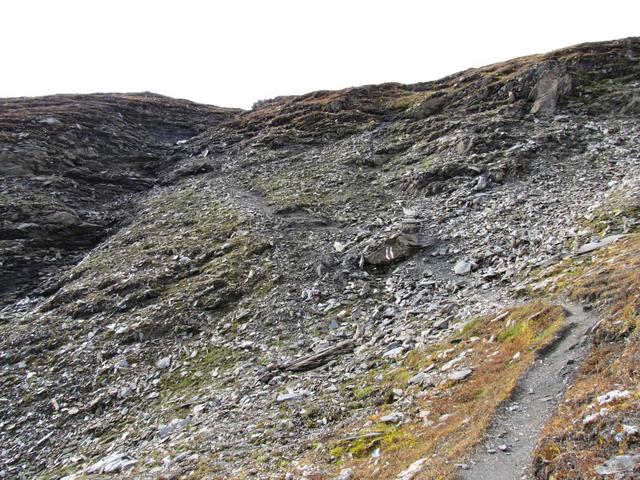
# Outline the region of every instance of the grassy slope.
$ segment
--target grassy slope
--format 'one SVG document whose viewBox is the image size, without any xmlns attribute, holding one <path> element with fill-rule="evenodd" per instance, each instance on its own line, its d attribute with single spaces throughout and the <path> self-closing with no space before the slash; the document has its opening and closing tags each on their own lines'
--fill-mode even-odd
<svg viewBox="0 0 640 480">
<path fill-rule="evenodd" d="M 577 300 L 604 308 L 606 313 L 593 334 L 594 348 L 583 364 L 573 385 L 567 392 L 555 415 L 542 432 L 535 454 L 536 478 L 568 479 L 573 478 L 606 478 L 596 475 L 594 468 L 613 456 L 637 451 L 640 446 L 640 437 L 636 435 L 616 437 L 623 429 L 623 425 L 637 425 L 640 421 L 640 364 L 640 281 L 640 234 L 634 233 L 600 252 L 568 282 L 564 282 L 564 290 Z M 601 405 L 597 398 L 613 390 L 628 391 L 630 397 Z M 609 410 L 594 421 L 585 423 L 585 418 L 599 412 L 603 408 Z"/>
<path fill-rule="evenodd" d="M 407 380 L 414 374 L 433 366 L 431 371 L 438 371 L 446 362 L 466 352 L 462 365 L 472 366 L 473 374 L 464 382 L 444 381 L 426 390 L 410 408 L 410 420 L 397 426 L 381 423 L 380 418 L 392 409 L 383 401 L 364 427 L 350 426 L 318 446 L 309 463 L 328 463 L 334 474 L 346 467 L 354 468 L 358 479 L 392 479 L 417 460 L 424 459 L 422 467 L 414 479 L 436 479 L 455 478 L 455 464 L 464 461 L 473 446 L 481 441 L 493 415 L 501 403 L 509 398 L 519 379 L 543 349 L 551 343 L 563 327 L 564 311 L 557 305 L 564 296 L 583 304 L 604 309 L 604 316 L 593 332 L 594 348 L 580 369 L 573 385 L 569 387 L 555 415 L 542 431 L 534 456 L 534 463 L 537 479 L 604 478 L 595 476 L 594 467 L 614 455 L 630 452 L 640 446 L 640 436 L 630 436 L 619 442 L 613 437 L 622 430 L 622 424 L 637 425 L 640 421 L 640 397 L 638 360 L 640 349 L 640 233 L 631 233 L 612 245 L 586 256 L 568 259 L 537 275 L 543 288 L 533 288 L 535 300 L 486 317 L 472 320 L 459 335 L 426 351 L 412 353 L 396 368 L 383 372 L 370 372 L 351 394 L 356 399 L 399 388 L 418 391 L 418 387 L 408 385 Z M 630 398 L 606 405 L 610 413 L 584 428 L 582 418 L 599 410 L 596 398 L 613 390 L 629 390 Z M 598 215 L 591 227 L 604 233 L 621 230 L 619 209 Z M 637 223 L 637 208 L 624 208 L 625 219 Z M 378 448 L 380 455 L 371 455 Z"/>
</svg>

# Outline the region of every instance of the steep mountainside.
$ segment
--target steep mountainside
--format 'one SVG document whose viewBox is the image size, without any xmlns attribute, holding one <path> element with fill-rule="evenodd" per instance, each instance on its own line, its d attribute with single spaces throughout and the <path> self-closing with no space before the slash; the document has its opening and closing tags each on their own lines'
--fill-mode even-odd
<svg viewBox="0 0 640 480">
<path fill-rule="evenodd" d="M 413 85 L 385 84 L 260 101 L 249 111 L 216 108 L 149 94 L 107 94 L 0 100 L 0 478 L 168 478 L 360 479 L 481 478 L 485 453 L 499 463 L 512 453 L 524 462 L 508 468 L 543 478 L 604 478 L 607 462 L 627 462 L 617 475 L 631 477 L 640 457 L 637 367 L 628 361 L 591 392 L 585 387 L 600 370 L 577 370 L 581 364 L 632 355 L 640 312 L 628 295 L 638 295 L 635 276 L 640 183 L 640 38 L 583 45 L 461 72 L 441 80 Z M 540 426 L 502 440 L 500 420 L 528 403 L 545 404 L 540 414 L 549 419 L 536 446 Z M 562 432 L 567 417 L 589 414 L 597 396 L 626 391 L 610 406 L 605 428 L 584 436 L 582 422 Z M 557 371 L 560 377 L 523 395 L 521 389 Z M 583 396 L 563 389 L 576 378 Z M 600 308 L 586 315 L 576 303 Z M 588 279 L 597 274 L 601 284 L 596 290 Z M 629 273 L 614 278 L 605 267 Z"/>
</svg>

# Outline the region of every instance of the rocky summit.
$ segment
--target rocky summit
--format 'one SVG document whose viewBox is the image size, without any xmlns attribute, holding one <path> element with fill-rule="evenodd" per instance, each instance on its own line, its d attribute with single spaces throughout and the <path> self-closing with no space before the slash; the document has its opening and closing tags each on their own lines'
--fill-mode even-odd
<svg viewBox="0 0 640 480">
<path fill-rule="evenodd" d="M 640 196 L 640 37 L 573 47 L 460 72 L 440 80 L 409 85 L 391 83 L 262 100 L 250 110 L 218 108 L 148 93 L 77 95 L 0 99 L 0 479 L 392 479 L 637 478 L 640 473 Z"/>
</svg>

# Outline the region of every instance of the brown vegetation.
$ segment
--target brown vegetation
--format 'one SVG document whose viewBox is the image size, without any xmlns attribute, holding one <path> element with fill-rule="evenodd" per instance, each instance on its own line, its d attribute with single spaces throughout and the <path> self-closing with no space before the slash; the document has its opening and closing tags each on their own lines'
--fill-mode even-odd
<svg viewBox="0 0 640 480">
<path fill-rule="evenodd" d="M 416 478 L 425 479 L 452 478 L 456 463 L 464 461 L 473 446 L 482 439 L 493 415 L 501 403 L 509 398 L 519 379 L 535 359 L 540 351 L 552 343 L 562 328 L 564 321 L 564 312 L 561 307 L 537 301 L 508 309 L 497 316 L 477 319 L 471 322 L 450 342 L 443 343 L 427 351 L 409 355 L 402 364 L 410 373 L 427 369 L 432 365 L 431 371 L 440 371 L 446 363 L 466 352 L 458 365 L 451 368 L 446 374 L 464 365 L 470 365 L 474 372 L 465 380 L 458 382 L 446 378 L 435 386 L 424 391 L 411 409 L 416 418 L 395 428 L 379 421 L 389 407 L 383 406 L 371 419 L 372 427 L 360 431 L 346 440 L 333 440 L 330 452 L 340 469 L 348 465 L 356 467 L 359 478 L 391 479 L 417 459 L 425 459 L 422 471 Z M 399 386 L 406 387 L 407 374 L 394 376 L 398 381 Z M 380 448 L 383 462 L 369 455 L 376 448 Z"/>
<path fill-rule="evenodd" d="M 574 383 L 567 392 L 553 419 L 548 423 L 541 435 L 535 454 L 536 478 L 543 479 L 605 478 L 596 474 L 594 468 L 613 456 L 632 452 L 640 446 L 640 437 L 625 434 L 623 425 L 637 425 L 640 420 L 640 370 L 638 362 L 640 351 L 640 235 L 634 233 L 598 254 L 593 263 L 566 286 L 566 291 L 577 300 L 606 308 L 606 316 L 596 327 L 593 337 L 594 345 L 593 350 L 582 366 Z M 615 390 L 628 392 L 628 397 L 606 403 L 597 398 Z"/>
</svg>

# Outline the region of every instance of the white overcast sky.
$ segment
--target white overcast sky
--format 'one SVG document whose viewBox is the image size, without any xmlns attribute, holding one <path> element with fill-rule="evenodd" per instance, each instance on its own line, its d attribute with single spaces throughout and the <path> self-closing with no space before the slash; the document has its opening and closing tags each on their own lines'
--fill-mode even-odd
<svg viewBox="0 0 640 480">
<path fill-rule="evenodd" d="M 458 71 L 524 55 L 543 52 L 585 41 L 605 40 L 640 35 L 640 0 L 572 1 L 565 0 L 497 1 L 323 0 L 203 1 L 83 0 L 1 0 L 0 5 L 0 97 L 29 96 L 62 93 L 119 92 L 148 91 L 224 106 L 249 107 L 255 100 L 282 95 L 392 81 L 410 83 L 435 79 Z"/>
</svg>

